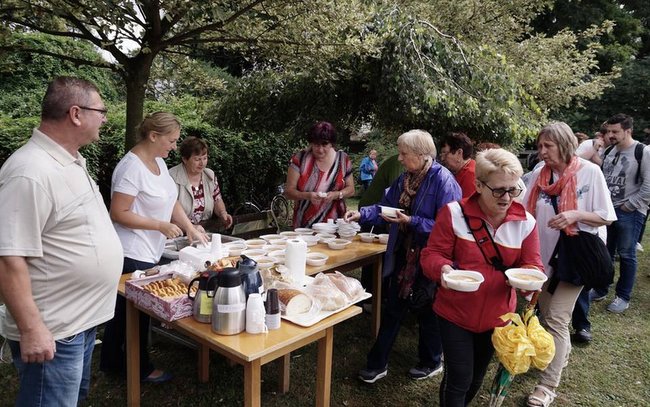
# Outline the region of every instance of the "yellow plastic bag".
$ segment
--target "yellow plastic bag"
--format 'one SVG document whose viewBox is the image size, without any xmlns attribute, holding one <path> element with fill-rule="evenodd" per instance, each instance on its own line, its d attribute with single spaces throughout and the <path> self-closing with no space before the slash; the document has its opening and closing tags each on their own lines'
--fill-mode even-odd
<svg viewBox="0 0 650 407">
<path fill-rule="evenodd" d="M 519 315 L 515 313 L 509 313 L 499 317 L 505 321 L 512 321 L 507 326 L 495 328 L 492 337 L 492 342 L 499 360 L 509 372 L 514 375 L 526 372 L 529 368 L 531 363 L 531 359 L 536 353 L 535 348 L 528 337 L 527 328 Z"/>
<path fill-rule="evenodd" d="M 540 370 L 544 370 L 552 360 L 555 354 L 555 346 L 553 337 L 540 324 L 538 318 L 534 315 L 533 310 L 528 310 L 525 315 L 524 318 L 526 322 L 527 330 L 527 335 L 535 349 L 535 356 L 533 356 L 531 362 L 534 367 Z"/>
</svg>

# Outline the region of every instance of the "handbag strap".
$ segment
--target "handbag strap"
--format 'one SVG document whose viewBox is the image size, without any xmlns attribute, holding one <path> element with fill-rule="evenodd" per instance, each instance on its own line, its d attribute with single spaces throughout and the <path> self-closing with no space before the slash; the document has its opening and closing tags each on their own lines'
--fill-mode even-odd
<svg viewBox="0 0 650 407">
<path fill-rule="evenodd" d="M 505 273 L 508 268 L 504 264 L 498 248 L 492 236 L 487 228 L 486 222 L 482 219 L 480 219 L 482 225 L 478 228 L 472 228 L 468 217 L 463 209 L 463 205 L 459 202 L 460 209 L 468 228 L 470 231 L 486 262 L 494 267 L 498 270 Z"/>
</svg>

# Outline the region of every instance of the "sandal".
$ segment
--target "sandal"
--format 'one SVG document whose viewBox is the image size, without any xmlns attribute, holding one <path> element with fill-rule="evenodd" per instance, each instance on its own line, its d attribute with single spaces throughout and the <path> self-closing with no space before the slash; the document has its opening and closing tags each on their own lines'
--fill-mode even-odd
<svg viewBox="0 0 650 407">
<path fill-rule="evenodd" d="M 537 385 L 534 390 L 532 394 L 528 396 L 527 403 L 527 407 L 546 407 L 550 406 L 556 397 L 556 393 L 552 391 L 549 387 L 542 385 Z M 536 392 L 540 392 L 544 395 L 540 397 L 535 395 Z"/>
</svg>

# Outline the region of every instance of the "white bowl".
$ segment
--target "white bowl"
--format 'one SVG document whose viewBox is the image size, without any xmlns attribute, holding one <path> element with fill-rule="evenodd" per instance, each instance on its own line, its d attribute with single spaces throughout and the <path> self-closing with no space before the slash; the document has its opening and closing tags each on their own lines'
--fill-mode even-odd
<svg viewBox="0 0 650 407">
<path fill-rule="evenodd" d="M 282 251 L 284 252 L 286 248 L 286 245 L 268 245 L 264 247 L 264 250 L 266 250 L 268 254 L 269 253 L 276 251 Z"/>
<path fill-rule="evenodd" d="M 242 252 L 241 255 L 244 255 L 257 261 L 257 259 L 258 259 L 266 255 L 266 250 L 258 249 L 247 249 Z"/>
<path fill-rule="evenodd" d="M 505 273 L 508 278 L 510 285 L 516 288 L 529 291 L 539 290 L 547 280 L 547 276 L 542 272 L 536 269 L 518 268 L 514 268 L 512 269 L 508 269 Z"/>
<path fill-rule="evenodd" d="M 401 212 L 405 211 L 403 209 L 380 205 L 382 215 L 383 215 L 390 218 L 396 218 L 397 216 L 397 211 Z"/>
<path fill-rule="evenodd" d="M 232 242 L 234 243 L 226 244 L 222 245 L 227 248 L 230 257 L 231 256 L 240 256 L 243 251 L 247 249 L 247 248 L 246 244 L 242 243 L 236 243 Z"/>
<path fill-rule="evenodd" d="M 294 229 L 294 232 L 299 234 L 300 235 L 313 235 L 313 230 L 310 228 L 298 228 Z"/>
<path fill-rule="evenodd" d="M 316 245 L 319 241 L 321 239 L 317 236 L 307 235 L 302 235 L 298 237 L 298 238 L 304 241 L 307 245 L 308 246 L 312 246 Z"/>
<path fill-rule="evenodd" d="M 282 231 L 284 232 L 280 232 L 280 235 L 286 238 L 291 239 L 295 238 L 300 235 L 299 233 L 292 231 Z"/>
<path fill-rule="evenodd" d="M 308 265 L 315 266 L 320 266 L 324 265 L 329 257 L 329 256 L 323 253 L 313 252 L 309 253 L 307 253 L 306 262 Z"/>
<path fill-rule="evenodd" d="M 250 239 L 245 241 L 248 248 L 251 249 L 257 249 L 261 248 L 267 244 L 267 241 L 263 239 Z"/>
<path fill-rule="evenodd" d="M 283 264 L 285 263 L 286 251 L 284 250 L 278 250 L 267 253 L 269 254 L 267 255 L 276 259 L 276 264 Z"/>
<path fill-rule="evenodd" d="M 269 256 L 263 256 L 256 259 L 255 260 L 257 263 L 258 268 L 262 270 L 264 269 L 268 269 L 269 268 L 278 262 L 276 258 Z"/>
<path fill-rule="evenodd" d="M 447 284 L 448 288 L 458 291 L 465 292 L 472 292 L 477 291 L 484 280 L 483 276 L 480 272 L 465 270 L 456 270 L 443 274 L 442 277 Z"/>
<path fill-rule="evenodd" d="M 286 239 L 274 239 L 269 241 L 269 244 L 273 246 L 281 246 L 286 248 L 287 242 L 288 239 L 284 238 Z"/>
<path fill-rule="evenodd" d="M 361 241 L 367 243 L 372 243 L 376 240 L 378 239 L 378 235 L 377 235 L 373 233 L 365 232 L 359 234 Z"/>
<path fill-rule="evenodd" d="M 334 239 L 327 242 L 329 248 L 335 250 L 339 250 L 343 249 L 348 245 L 352 242 L 351 241 L 344 239 Z"/>
<path fill-rule="evenodd" d="M 337 237 L 333 234 L 325 233 L 317 233 L 315 236 L 319 238 L 319 242 L 324 243 L 326 243 L 336 238 Z"/>
<path fill-rule="evenodd" d="M 262 235 L 258 238 L 265 240 L 266 242 L 270 242 L 272 240 L 282 239 L 286 239 L 287 238 L 279 234 L 264 234 L 266 235 Z"/>
<path fill-rule="evenodd" d="M 335 233 L 339 227 L 335 224 L 323 223 L 316 223 L 312 225 L 312 229 L 317 232 L 320 233 Z"/>
<path fill-rule="evenodd" d="M 379 240 L 379 243 L 383 244 L 387 244 L 389 239 L 389 234 L 381 234 L 377 235 L 377 236 Z"/>
<path fill-rule="evenodd" d="M 345 239 L 348 240 L 352 240 L 357 233 L 356 231 L 339 231 L 338 233 L 340 237 Z"/>
</svg>

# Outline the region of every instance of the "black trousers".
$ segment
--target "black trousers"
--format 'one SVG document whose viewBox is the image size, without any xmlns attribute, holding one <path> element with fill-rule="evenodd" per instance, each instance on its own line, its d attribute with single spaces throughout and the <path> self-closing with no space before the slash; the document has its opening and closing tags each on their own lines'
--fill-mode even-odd
<svg viewBox="0 0 650 407">
<path fill-rule="evenodd" d="M 126 299 L 118 294 L 116 304 L 114 318 L 106 323 L 104 330 L 104 335 L 102 341 L 100 359 L 100 371 L 122 375 L 126 375 Z M 154 365 L 150 362 L 147 347 L 150 318 L 146 313 L 139 312 L 140 358 L 140 376 L 142 380 L 154 371 Z M 128 258 L 124 258 L 124 263 L 122 274 L 130 273 L 139 270 L 146 270 L 156 265 Z"/>
<path fill-rule="evenodd" d="M 440 407 L 466 407 L 479 391 L 488 366 L 494 352 L 491 337 L 493 330 L 480 333 L 476 333 L 466 330 L 442 317 L 438 317 L 444 355 L 444 375 L 439 389 Z"/>
</svg>

